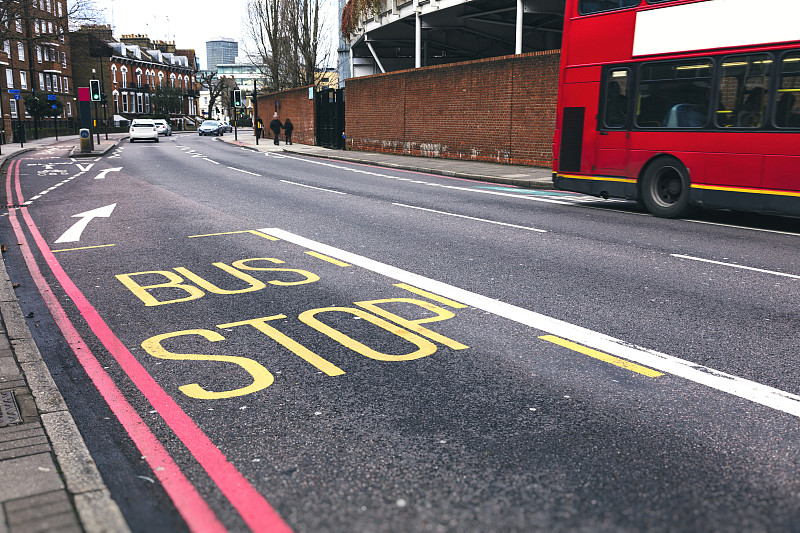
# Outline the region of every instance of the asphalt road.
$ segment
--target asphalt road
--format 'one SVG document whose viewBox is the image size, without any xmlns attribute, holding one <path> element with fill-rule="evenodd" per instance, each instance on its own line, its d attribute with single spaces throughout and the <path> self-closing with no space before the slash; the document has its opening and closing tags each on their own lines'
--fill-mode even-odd
<svg viewBox="0 0 800 533">
<path fill-rule="evenodd" d="M 296 156 L 266 155 L 197 136 L 178 135 L 153 143 L 123 144 L 101 160 L 69 160 L 64 146 L 25 155 L 7 176 L 6 201 L 14 206 L 0 226 L 8 251 L 5 258 L 35 338 L 124 516 L 135 531 L 209 530 L 310 531 L 799 531 L 800 322 L 798 318 L 800 226 L 795 220 L 733 213 L 701 213 L 693 220 L 662 220 L 643 214 L 631 204 L 550 191 L 536 191 Z M 47 304 L 39 291 L 43 285 L 53 292 Z"/>
</svg>

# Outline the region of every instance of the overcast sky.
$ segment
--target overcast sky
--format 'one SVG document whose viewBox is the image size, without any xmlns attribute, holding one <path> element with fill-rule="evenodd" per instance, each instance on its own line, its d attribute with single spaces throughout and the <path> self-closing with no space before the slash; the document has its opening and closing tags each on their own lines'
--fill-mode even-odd
<svg viewBox="0 0 800 533">
<path fill-rule="evenodd" d="M 115 38 L 119 38 L 123 34 L 145 34 L 154 40 L 174 40 L 178 48 L 194 49 L 200 60 L 200 68 L 206 68 L 206 41 L 222 37 L 231 38 L 239 42 L 240 57 L 242 56 L 246 33 L 244 22 L 246 15 L 248 0 L 225 0 L 217 2 L 210 2 L 194 0 L 96 0 L 95 5 L 103 10 L 106 23 L 112 24 Z M 334 0 L 326 0 L 331 19 L 338 18 Z"/>
</svg>

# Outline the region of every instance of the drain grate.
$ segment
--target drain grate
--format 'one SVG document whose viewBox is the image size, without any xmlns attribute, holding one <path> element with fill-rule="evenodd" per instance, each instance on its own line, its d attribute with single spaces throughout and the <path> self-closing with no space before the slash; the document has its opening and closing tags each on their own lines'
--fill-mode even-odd
<svg viewBox="0 0 800 533">
<path fill-rule="evenodd" d="M 4 427 L 15 424 L 19 424 L 23 422 L 15 397 L 12 391 L 0 391 L 0 427 Z"/>
</svg>

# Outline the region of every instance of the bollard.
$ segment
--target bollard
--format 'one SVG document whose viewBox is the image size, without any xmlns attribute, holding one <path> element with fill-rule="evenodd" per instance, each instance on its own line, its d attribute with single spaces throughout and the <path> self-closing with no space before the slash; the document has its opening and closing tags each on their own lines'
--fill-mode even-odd
<svg viewBox="0 0 800 533">
<path fill-rule="evenodd" d="M 91 133 L 92 132 L 88 129 L 85 128 L 80 130 L 80 148 L 82 153 L 89 153 L 93 151 L 94 147 L 93 139 Z"/>
</svg>

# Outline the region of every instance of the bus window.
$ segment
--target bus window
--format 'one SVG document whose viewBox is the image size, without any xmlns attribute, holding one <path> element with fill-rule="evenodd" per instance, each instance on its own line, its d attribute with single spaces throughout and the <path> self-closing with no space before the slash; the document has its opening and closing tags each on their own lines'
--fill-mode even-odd
<svg viewBox="0 0 800 533">
<path fill-rule="evenodd" d="M 719 95 L 716 116 L 717 125 L 723 127 L 732 127 L 755 128 L 763 125 L 766 107 L 770 73 L 772 65 L 771 55 L 766 54 L 756 55 L 728 56 L 722 59 L 722 68 L 719 80 Z"/>
<path fill-rule="evenodd" d="M 580 0 L 579 5 L 579 14 L 584 15 L 633 7 L 638 6 L 641 0 Z"/>
<path fill-rule="evenodd" d="M 800 127 L 800 53 L 792 53 L 785 56 L 781 63 L 781 79 L 778 91 L 778 95 L 775 116 L 775 122 L 778 127 L 787 128 L 795 128 Z"/>
<path fill-rule="evenodd" d="M 623 69 L 616 69 L 609 71 L 607 79 L 604 107 L 603 120 L 603 125 L 608 128 L 622 128 L 627 124 L 628 104 L 628 89 L 629 69 L 625 68 Z"/>
<path fill-rule="evenodd" d="M 664 62 L 643 64 L 640 72 L 637 95 L 636 125 L 645 128 L 701 128 L 706 125 L 710 99 L 712 64 L 707 60 L 693 60 L 684 62 Z"/>
</svg>

